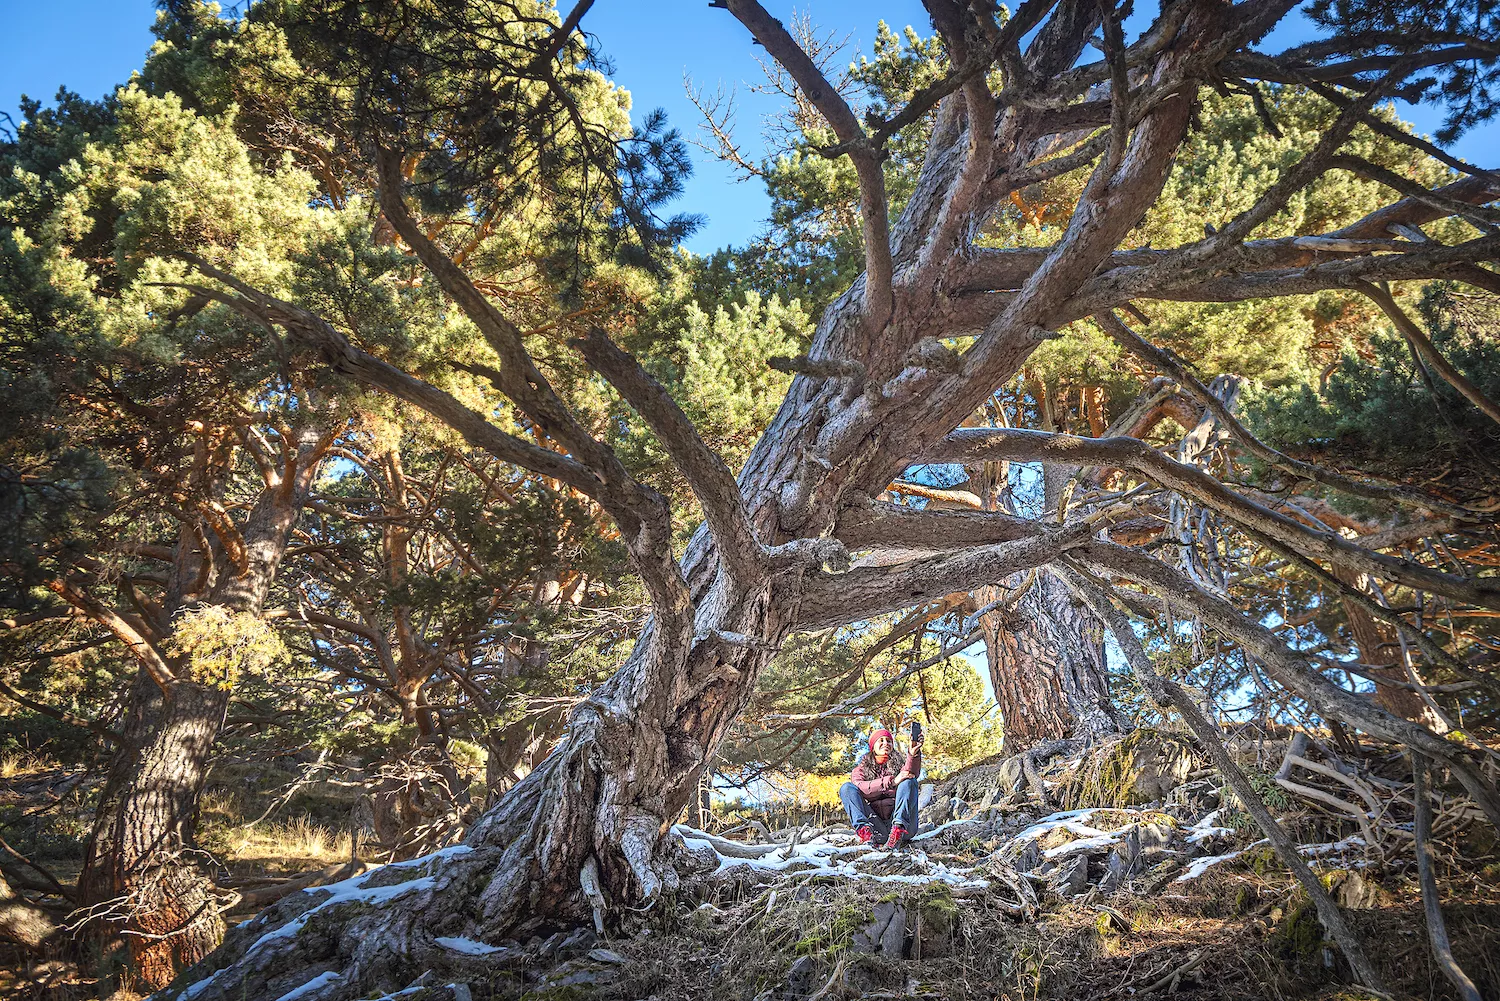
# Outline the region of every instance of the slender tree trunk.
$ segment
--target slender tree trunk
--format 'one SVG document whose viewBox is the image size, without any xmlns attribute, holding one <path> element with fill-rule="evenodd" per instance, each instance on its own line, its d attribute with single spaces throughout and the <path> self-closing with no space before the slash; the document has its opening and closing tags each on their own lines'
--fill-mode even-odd
<svg viewBox="0 0 1500 1001">
<path fill-rule="evenodd" d="M 197 806 L 206 776 L 210 751 L 222 726 L 229 691 L 180 680 L 167 695 L 143 670 L 134 684 L 123 735 L 97 809 L 92 837 L 79 883 L 82 900 L 102 910 L 109 927 L 124 935 L 133 967 L 143 982 L 157 988 L 170 982 L 178 969 L 197 961 L 217 946 L 225 931 L 212 890 L 212 880 L 199 859 L 193 858 Z"/>
<path fill-rule="evenodd" d="M 1353 601 L 1345 600 L 1343 605 L 1361 662 L 1369 667 L 1384 670 L 1370 671 L 1371 679 L 1376 685 L 1374 700 L 1389 712 L 1420 723 L 1440 734 L 1450 729 L 1444 720 L 1426 704 L 1420 694 L 1409 689 L 1385 683 L 1388 679 L 1400 683 L 1409 681 L 1402 665 L 1403 651 L 1395 629 L 1381 622 Z M 1335 571 L 1335 575 L 1358 588 L 1362 583 L 1362 576 Z"/>
</svg>

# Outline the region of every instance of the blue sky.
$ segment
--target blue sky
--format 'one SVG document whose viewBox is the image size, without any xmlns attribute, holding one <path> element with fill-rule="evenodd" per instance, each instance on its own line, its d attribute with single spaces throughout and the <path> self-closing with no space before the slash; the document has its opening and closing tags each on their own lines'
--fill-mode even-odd
<svg viewBox="0 0 1500 1001">
<path fill-rule="evenodd" d="M 721 83 L 738 91 L 738 138 L 754 159 L 760 152 L 760 118 L 777 107 L 772 98 L 750 93 L 748 87 L 764 79 L 747 33 L 727 11 L 710 8 L 705 0 L 598 0 L 583 25 L 598 37 L 615 65 L 615 81 L 632 92 L 635 117 L 660 106 L 684 135 L 696 135 L 700 117 L 684 93 L 684 75 L 711 91 Z M 0 110 L 15 116 L 21 93 L 49 102 L 60 84 L 91 98 L 106 94 L 141 65 L 151 44 L 154 5 L 145 0 L 0 0 Z M 769 205 L 759 181 L 734 182 L 730 169 L 695 149 L 696 172 L 676 210 L 703 214 L 708 222 L 687 244 L 694 251 L 707 252 L 727 244 L 743 243 L 757 232 Z M 763 0 L 775 15 L 788 19 L 794 10 L 809 12 L 816 23 L 849 36 L 848 56 L 870 52 L 879 19 L 898 27 L 911 24 L 927 34 L 928 22 L 919 0 Z M 1493 124 L 1464 136 L 1454 151 L 1490 167 L 1500 143 L 1500 126 Z M 1306 37 L 1306 27 L 1294 16 L 1277 29 L 1263 47 L 1276 52 Z M 1436 129 L 1442 115 L 1435 109 L 1403 107 L 1402 115 L 1426 132 Z M 1126 25 L 1138 32 L 1150 19 L 1142 12 Z M 1155 4 L 1139 4 L 1144 13 L 1155 9 Z"/>
</svg>

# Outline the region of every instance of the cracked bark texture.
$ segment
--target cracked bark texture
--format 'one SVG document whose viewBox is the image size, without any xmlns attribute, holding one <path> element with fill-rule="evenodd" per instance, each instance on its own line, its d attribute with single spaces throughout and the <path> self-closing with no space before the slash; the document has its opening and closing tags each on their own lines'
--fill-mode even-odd
<svg viewBox="0 0 1500 1001">
<path fill-rule="evenodd" d="M 1096 620 L 1082 609 L 1054 574 L 1043 570 L 1011 609 L 980 615 L 979 625 L 985 641 L 987 667 L 1001 716 L 1007 753 L 1018 753 L 1046 741 L 1077 737 L 1091 739 L 1120 729 L 1120 723 L 1109 697 L 1102 632 Z M 975 592 L 976 604 L 1004 600 L 1005 590 L 988 586 Z"/>
</svg>

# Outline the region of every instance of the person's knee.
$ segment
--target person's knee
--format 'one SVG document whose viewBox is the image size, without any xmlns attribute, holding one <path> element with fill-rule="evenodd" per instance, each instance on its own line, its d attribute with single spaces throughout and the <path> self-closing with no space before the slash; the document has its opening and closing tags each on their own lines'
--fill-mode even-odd
<svg viewBox="0 0 1500 1001">
<path fill-rule="evenodd" d="M 858 787 L 851 781 L 847 781 L 839 788 L 839 794 L 841 798 L 853 793 L 858 794 Z"/>
<path fill-rule="evenodd" d="M 919 781 L 915 778 L 908 778 L 900 781 L 897 785 L 898 792 L 917 788 Z"/>
</svg>

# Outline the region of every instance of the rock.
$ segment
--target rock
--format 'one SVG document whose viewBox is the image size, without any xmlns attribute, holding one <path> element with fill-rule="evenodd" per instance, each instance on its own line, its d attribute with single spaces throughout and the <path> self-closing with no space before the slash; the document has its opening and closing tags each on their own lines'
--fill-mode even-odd
<svg viewBox="0 0 1500 1001">
<path fill-rule="evenodd" d="M 1087 854 L 1080 853 L 1072 857 L 1072 862 L 1060 867 L 1052 883 L 1053 889 L 1061 896 L 1068 898 L 1076 897 L 1086 890 L 1088 883 L 1089 858 Z"/>
<path fill-rule="evenodd" d="M 1374 881 L 1357 872 L 1350 872 L 1337 886 L 1337 902 L 1343 907 L 1351 909 L 1367 909 L 1381 906 L 1388 901 L 1388 894 Z"/>
<path fill-rule="evenodd" d="M 811 994 L 821 986 L 821 964 L 811 956 L 803 956 L 791 965 L 787 978 L 787 993 L 794 997 L 803 997 Z"/>
<path fill-rule="evenodd" d="M 1031 872 L 1037 869 L 1042 863 L 1042 855 L 1040 847 L 1035 840 L 1028 840 L 1016 855 L 1015 859 L 1011 863 L 1012 868 L 1019 872 Z"/>
<path fill-rule="evenodd" d="M 586 966 L 582 960 L 574 960 L 565 963 L 545 975 L 537 986 L 539 990 L 555 989 L 569 987 L 581 988 L 607 985 L 616 981 L 620 975 L 614 968 L 606 967 Z"/>
<path fill-rule="evenodd" d="M 1185 741 L 1172 737 L 1159 737 L 1142 740 L 1135 745 L 1132 764 L 1135 770 L 1131 802 L 1143 803 L 1164 798 L 1174 789 L 1185 782 L 1196 766 L 1197 762 L 1191 746 Z"/>
<path fill-rule="evenodd" d="M 872 909 L 873 920 L 869 925 L 855 932 L 851 947 L 855 952 L 868 953 L 879 953 L 895 958 L 901 958 L 904 952 L 906 933 L 906 907 L 895 901 L 880 901 Z"/>
<path fill-rule="evenodd" d="M 1157 823 L 1144 823 L 1137 826 L 1137 834 L 1141 849 L 1147 849 L 1164 847 L 1170 842 L 1173 830 L 1169 825 Z"/>
<path fill-rule="evenodd" d="M 1024 781 L 1020 757 L 1012 757 L 1003 761 L 975 766 L 956 775 L 950 783 L 946 783 L 942 796 L 935 795 L 930 808 L 930 820 L 940 824 L 970 804 L 979 804 L 981 810 L 987 809 L 1018 790 Z"/>
<path fill-rule="evenodd" d="M 1138 871 L 1141 854 L 1141 840 L 1136 828 L 1132 827 L 1124 838 L 1110 853 L 1106 862 L 1106 873 L 1099 885 L 1101 890 L 1108 892 L 1115 890 Z"/>
<path fill-rule="evenodd" d="M 602 948 L 598 948 L 591 950 L 588 954 L 588 958 L 597 962 L 615 965 L 624 965 L 630 961 L 624 956 L 611 950 Z"/>
<path fill-rule="evenodd" d="M 590 928 L 581 927 L 565 935 L 556 947 L 555 951 L 560 954 L 583 952 L 593 947 L 598 940 L 597 934 Z"/>
<path fill-rule="evenodd" d="M 996 777 L 996 785 L 1004 795 L 1010 795 L 1020 790 L 1025 780 L 1022 757 L 1018 755 L 1005 760 L 1001 765 Z"/>
</svg>

